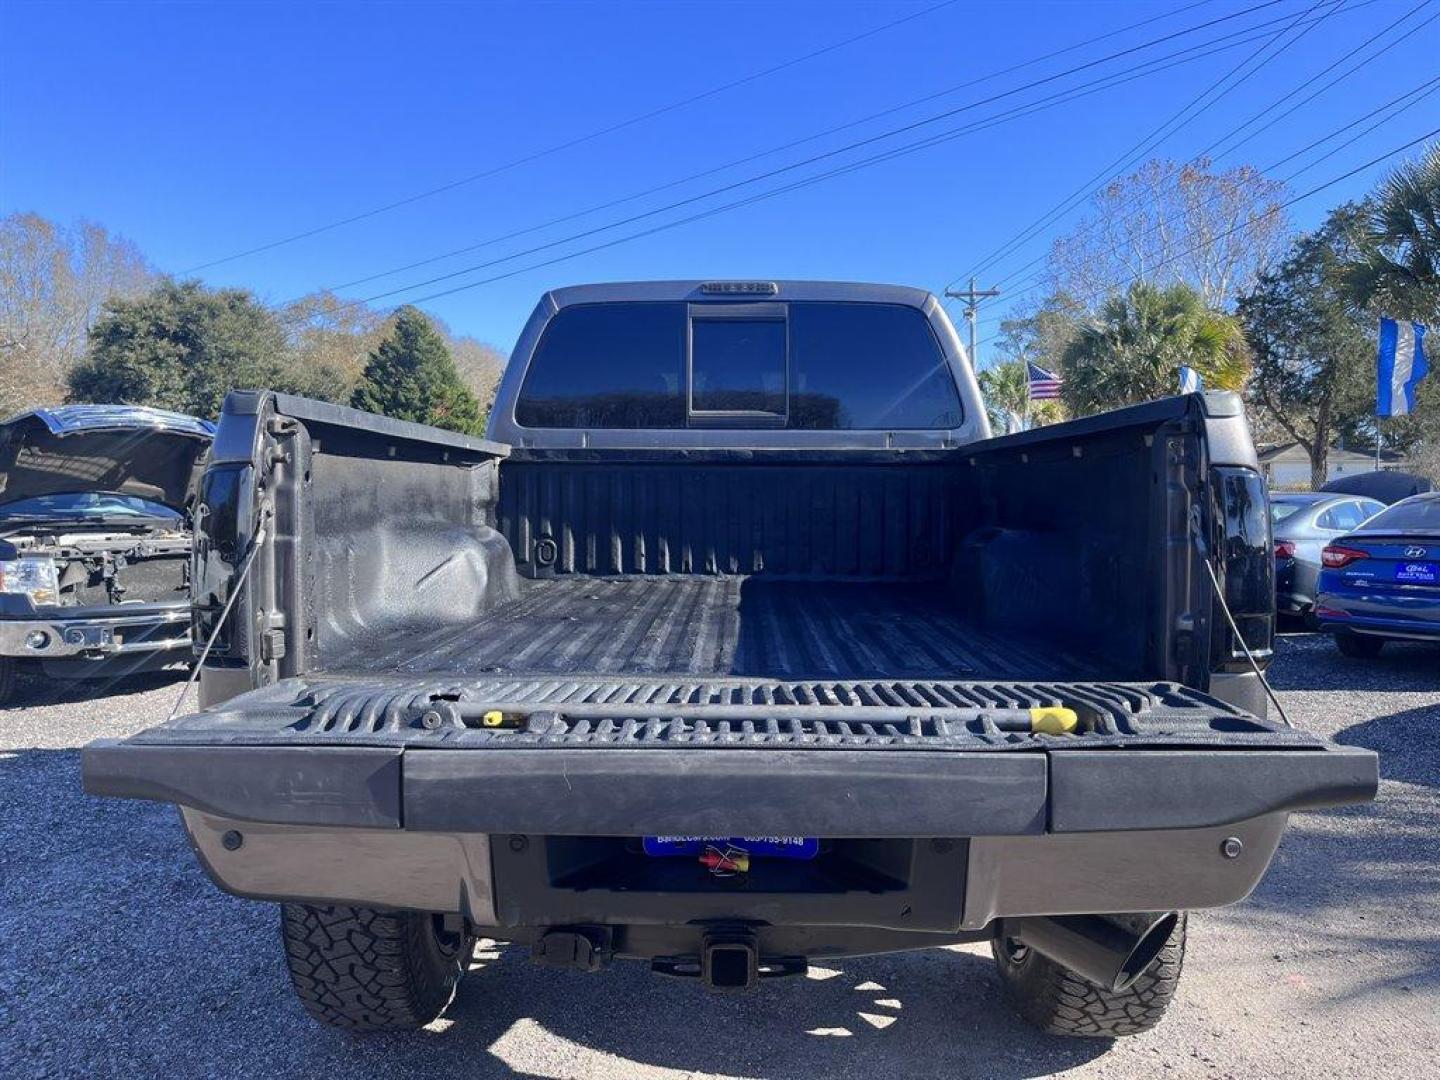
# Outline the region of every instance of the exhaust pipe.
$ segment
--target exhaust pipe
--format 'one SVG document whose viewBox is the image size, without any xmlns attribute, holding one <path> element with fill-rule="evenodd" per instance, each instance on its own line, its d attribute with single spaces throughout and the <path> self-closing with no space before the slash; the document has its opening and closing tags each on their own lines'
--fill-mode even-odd
<svg viewBox="0 0 1440 1080">
<path fill-rule="evenodd" d="M 1137 931 L 1126 929 L 1104 917 L 1095 915 L 1034 916 L 1002 920 L 1000 935 L 1043 955 L 1113 993 L 1128 988 L 1160 953 L 1178 922 L 1179 914 L 1172 912 L 1154 916 L 1152 921 Z"/>
</svg>

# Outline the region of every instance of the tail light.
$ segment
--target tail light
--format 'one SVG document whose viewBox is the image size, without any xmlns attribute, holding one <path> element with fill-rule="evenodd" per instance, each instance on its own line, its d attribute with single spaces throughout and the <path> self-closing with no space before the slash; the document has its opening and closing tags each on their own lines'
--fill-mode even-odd
<svg viewBox="0 0 1440 1080">
<path fill-rule="evenodd" d="M 1277 541 L 1274 550 L 1274 556 L 1277 560 L 1290 559 L 1294 559 L 1296 552 L 1296 548 L 1294 543 L 1287 541 Z"/>
<path fill-rule="evenodd" d="M 1332 569 L 1341 568 L 1359 560 L 1370 558 L 1367 552 L 1338 545 L 1325 546 L 1322 552 L 1322 563 L 1324 567 Z"/>
<path fill-rule="evenodd" d="M 1271 658 L 1275 611 L 1275 558 L 1278 548 L 1272 537 L 1268 495 L 1264 479 L 1253 469 L 1226 466 L 1211 469 L 1215 533 L 1212 544 L 1218 557 L 1216 569 L 1227 605 L 1244 640 L 1237 640 L 1217 600 L 1211 618 L 1211 670 L 1223 672 L 1249 671 L 1246 649 L 1263 665 Z"/>
</svg>

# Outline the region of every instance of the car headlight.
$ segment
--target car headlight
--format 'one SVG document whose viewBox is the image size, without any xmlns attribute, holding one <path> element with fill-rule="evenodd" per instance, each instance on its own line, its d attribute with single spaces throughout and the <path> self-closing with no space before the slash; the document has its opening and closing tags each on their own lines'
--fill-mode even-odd
<svg viewBox="0 0 1440 1080">
<path fill-rule="evenodd" d="M 57 602 L 59 589 L 56 563 L 52 559 L 40 558 L 23 558 L 16 560 L 0 560 L 0 593 L 27 595 L 37 604 L 53 604 Z"/>
</svg>

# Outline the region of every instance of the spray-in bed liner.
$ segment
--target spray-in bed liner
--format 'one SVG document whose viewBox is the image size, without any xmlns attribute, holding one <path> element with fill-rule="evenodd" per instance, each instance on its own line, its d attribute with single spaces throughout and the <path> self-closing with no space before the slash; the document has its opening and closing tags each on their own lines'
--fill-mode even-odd
<svg viewBox="0 0 1440 1080">
<path fill-rule="evenodd" d="M 470 625 L 408 635 L 357 654 L 343 669 L 361 673 L 489 675 L 571 673 L 766 677 L 781 679 L 868 678 L 919 679 L 1010 679 L 1113 678 L 1102 659 L 1080 657 L 1044 640 L 978 626 L 967 618 L 943 583 L 867 583 L 700 576 L 568 577 L 523 581 L 521 598 L 489 612 Z"/>
</svg>

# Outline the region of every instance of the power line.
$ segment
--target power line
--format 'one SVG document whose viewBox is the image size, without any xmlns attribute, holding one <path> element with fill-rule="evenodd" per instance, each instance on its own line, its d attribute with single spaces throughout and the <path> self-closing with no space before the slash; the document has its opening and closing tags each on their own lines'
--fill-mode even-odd
<svg viewBox="0 0 1440 1080">
<path fill-rule="evenodd" d="M 1265 108 L 1242 123 L 1231 129 L 1218 140 L 1212 143 L 1203 150 L 1189 159 L 1188 163 L 1194 163 L 1207 155 L 1216 147 L 1240 132 L 1270 111 L 1304 89 L 1313 82 L 1369 46 L 1433 1 L 1431 0 L 1421 0 L 1421 2 L 1394 21 L 1372 35 L 1358 46 L 1306 81 L 1282 96 Z M 1015 251 L 1023 244 L 1034 238 L 1047 224 L 1051 224 L 1079 205 L 1083 198 L 1077 200 L 1076 196 L 1081 194 L 1088 184 L 1060 204 L 1051 212 L 1025 230 L 1017 237 L 1004 245 L 994 253 L 983 260 L 979 269 L 982 270 L 994 264 L 997 259 L 1007 256 Z M 1376 59 L 1381 54 L 1377 53 L 1376 57 L 1371 57 L 1330 83 L 1320 91 L 1306 99 L 1261 129 L 1262 131 L 1271 126 L 1311 100 L 1321 92 L 1355 71 Z M 1043 254 L 1038 259 L 1034 259 L 1001 279 L 1002 284 L 1013 279 L 1017 274 L 1023 272 L 1025 268 L 1044 258 Z M 1167 171 L 1165 175 L 1160 178 L 1160 183 L 1177 174 L 1183 166 L 1177 165 Z M 1249 137 L 1224 152 L 1221 156 L 1226 156 L 1239 146 L 1249 141 Z M 1331 11 L 1316 22 L 1321 21 L 1337 12 Z M 1421 24 L 1423 28 L 1433 18 Z"/>
<path fill-rule="evenodd" d="M 1436 75 L 1366 113 L 1347 124 L 1323 135 L 1259 171 L 1268 173 L 1379 114 L 1397 106 L 1390 114 L 1377 121 L 1312 161 L 1282 178 L 1281 182 L 1286 183 L 1316 167 L 1379 128 L 1391 122 L 1422 101 L 1440 91 L 1440 75 Z M 1026 280 L 1033 283 L 1020 288 L 1014 295 L 1023 296 L 1044 285 L 1044 271 L 1030 275 Z M 1025 269 L 1045 259 L 1043 253 L 1019 269 Z M 1166 223 L 1161 222 L 1147 231 L 1146 236 L 1153 235 Z M 979 343 L 986 344 L 997 335 L 991 335 Z M 1106 252 L 1112 254 L 1118 249 L 1113 245 Z M 994 316 L 996 320 L 1003 322 L 1004 316 Z M 1205 205 L 1215 202 L 1213 197 Z M 983 318 L 980 322 L 991 321 Z"/>
<path fill-rule="evenodd" d="M 1258 170 L 1262 173 L 1269 173 L 1354 127 L 1410 98 L 1414 98 L 1390 115 L 1378 121 L 1313 161 L 1281 178 L 1281 183 L 1287 183 L 1314 168 L 1384 124 L 1388 123 L 1440 89 L 1440 76 L 1435 76 L 1359 117 L 1355 120 L 1316 139 L 1285 157 Z M 1042 270 L 1028 276 L 1026 280 L 1034 283 L 1018 289 L 1013 295 L 1022 296 L 1043 285 L 1046 271 Z M 1041 253 L 1002 279 L 1002 284 L 1012 281 L 1016 276 L 1046 260 L 1048 253 Z M 1166 223 L 1162 222 L 1145 234 L 1148 236 L 1156 232 Z"/>
<path fill-rule="evenodd" d="M 1116 178 L 1140 158 L 1212 107 L 1229 92 L 1297 42 L 1318 23 L 1313 22 L 1288 43 L 1227 88 L 1197 109 L 1198 105 L 1299 24 L 1301 20 L 1322 6 L 1324 0 L 1320 0 L 1302 13 L 1286 28 L 1208 86 L 1182 108 L 1090 178 L 1017 235 L 983 258 L 978 266 L 966 273 L 981 273 L 1005 258 L 1078 205 L 1088 196 Z M 1338 11 L 1341 5 L 1336 4 L 1316 22 L 1323 21 Z M 961 274 L 946 284 L 947 289 L 967 274 Z"/>
<path fill-rule="evenodd" d="M 1010 97 L 1156 45 L 1186 35 L 1257 9 L 1270 6 L 1280 0 L 1269 0 L 1244 11 L 1208 21 L 1105 56 L 1025 84 L 880 133 L 816 155 L 653 209 L 498 258 L 485 263 L 477 264 L 368 296 L 347 305 L 362 304 L 458 277 L 572 242 L 677 209 L 814 164 L 919 128 L 925 127 L 963 112 Z M 960 127 L 898 149 L 903 153 L 921 149 L 974 129 L 974 124 Z M 1209 48 L 1218 40 L 1223 41 L 1232 34 L 1180 50 L 1167 56 L 1146 61 L 1129 70 L 1153 66 L 1186 53 Z M 1111 74 L 1051 96 L 1053 100 L 1069 100 L 1078 90 L 1116 79 L 1117 73 Z M 831 173 L 826 173 L 802 182 L 802 186 L 840 173 L 853 171 L 854 166 L 845 166 Z M 891 159 L 896 151 L 885 151 L 861 162 L 861 166 Z M 731 209 L 755 200 L 746 199 L 717 209 Z M 1036 103 L 1014 110 L 1022 114 Z M 776 190 L 775 194 L 793 189 L 794 185 Z M 687 222 L 697 218 L 682 219 Z"/>
<path fill-rule="evenodd" d="M 1283 202 L 1262 214 L 1254 215 L 1209 239 L 1177 253 L 1161 261 L 1150 268 L 1151 272 L 1214 244 L 1256 223 L 1272 213 L 1282 211 L 1401 153 L 1440 134 L 1440 127 L 1430 131 Z M 1144 275 L 1136 273 L 1109 284 L 1083 298 L 1088 303 L 1112 294 L 1118 289 L 1134 282 Z M 993 335 L 980 343 L 985 345 L 999 335 Z"/>
<path fill-rule="evenodd" d="M 940 0 L 928 7 L 813 51 L 597 130 L 550 146 L 507 162 L 414 194 L 259 245 L 195 265 L 181 272 L 183 276 L 267 251 L 384 214 L 397 209 L 459 188 L 609 135 L 767 77 L 859 42 L 953 5 L 959 0 Z"/>
<path fill-rule="evenodd" d="M 1379 58 L 1384 53 L 1381 49 L 1376 54 L 1337 76 L 1308 96 L 1267 123 L 1224 150 L 1217 156 L 1224 157 L 1229 155 L 1336 85 Z M 1328 66 L 1292 91 L 1290 96 L 1302 90 L 1367 47 L 1379 38 L 1429 4 L 1432 0 L 1424 0 L 1387 27 Z M 1408 33 L 1416 33 L 1440 17 L 1439 12 L 1419 24 Z M 1207 155 L 1230 136 L 1225 136 L 1201 152 L 1201 156 Z M 1262 116 L 1267 109 L 1236 129 L 1232 134 L 1236 134 Z M 1273 108 L 1286 98 L 1282 98 L 1269 108 Z"/>
<path fill-rule="evenodd" d="M 392 275 L 439 262 L 540 231 L 663 192 L 852 129 L 1027 68 L 1054 58 L 1209 4 L 1216 0 L 1194 0 L 1188 4 L 1002 69 L 997 70 L 817 132 L 633 193 L 516 230 L 477 241 L 456 249 L 326 287 L 325 291 L 339 291 Z M 1283 21 L 1289 16 L 1254 25 L 1235 34 L 1242 34 Z M 1366 0 L 1364 5 L 1378 0 Z"/>
<path fill-rule="evenodd" d="M 491 278 L 458 286 L 414 299 L 413 303 L 422 303 L 538 269 L 607 247 L 685 223 L 683 221 L 659 226 L 636 236 L 618 239 L 585 251 L 572 253 L 539 263 L 520 268 Z M 1269 212 L 1280 211 L 1333 186 L 1440 133 L 1440 127 L 1401 146 L 1288 200 Z M 1237 226 L 1220 234 L 1194 248 L 1183 251 L 1157 265 L 1162 266 L 1221 240 L 1241 229 L 1253 224 L 1266 215 L 1256 215 Z M 1140 275 L 1134 275 L 1118 284 L 1127 284 Z M 746 201 L 755 201 L 775 193 L 768 193 Z M 715 210 L 695 217 L 710 216 Z"/>
</svg>

